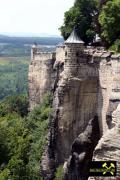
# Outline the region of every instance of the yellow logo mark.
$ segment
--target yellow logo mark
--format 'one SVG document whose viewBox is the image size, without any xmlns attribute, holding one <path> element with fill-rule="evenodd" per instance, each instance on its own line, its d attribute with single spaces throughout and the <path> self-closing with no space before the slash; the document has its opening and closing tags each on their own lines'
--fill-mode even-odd
<svg viewBox="0 0 120 180">
<path fill-rule="evenodd" d="M 104 175 L 109 172 L 110 173 L 112 174 L 110 175 L 114 175 L 115 171 L 115 165 L 112 163 L 111 162 L 109 168 L 107 164 L 108 163 L 105 163 L 101 166 L 106 169 L 105 170 L 103 173 L 103 175 Z"/>
</svg>

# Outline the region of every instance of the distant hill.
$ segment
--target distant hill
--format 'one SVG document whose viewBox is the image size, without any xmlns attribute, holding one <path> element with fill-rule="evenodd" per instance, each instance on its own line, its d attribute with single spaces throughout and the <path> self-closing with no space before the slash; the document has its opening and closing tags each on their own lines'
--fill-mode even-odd
<svg viewBox="0 0 120 180">
<path fill-rule="evenodd" d="M 20 45 L 27 44 L 33 44 L 35 42 L 42 45 L 56 45 L 61 42 L 63 42 L 63 38 L 59 37 L 12 37 L 1 35 L 0 36 L 0 43 L 8 43 L 12 44 L 10 43 L 18 44 L 22 44 Z"/>
<path fill-rule="evenodd" d="M 0 33 L 0 38 L 7 38 L 9 37 L 5 35 L 1 35 Z"/>
<path fill-rule="evenodd" d="M 63 42 L 63 38 L 59 37 L 11 37 L 3 35 L 0 35 L 0 57 L 3 56 L 30 56 L 31 48 L 32 44 L 37 43 L 39 45 L 41 45 L 41 51 L 53 51 L 55 50 L 55 46 L 62 42 Z"/>
<path fill-rule="evenodd" d="M 60 38 L 61 36 L 47 33 L 30 33 L 32 32 L 27 33 L 23 33 L 19 32 L 21 33 L 17 33 L 13 32 L 15 33 L 1 33 L 1 35 L 11 37 L 53 37 Z"/>
</svg>

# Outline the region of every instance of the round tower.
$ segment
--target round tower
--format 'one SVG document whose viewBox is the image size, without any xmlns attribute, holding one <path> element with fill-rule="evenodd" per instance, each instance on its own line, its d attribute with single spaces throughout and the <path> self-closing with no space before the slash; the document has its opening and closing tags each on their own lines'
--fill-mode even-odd
<svg viewBox="0 0 120 180">
<path fill-rule="evenodd" d="M 70 76 L 76 76 L 77 70 L 77 66 L 78 68 L 79 63 L 82 59 L 84 48 L 84 43 L 77 34 L 76 30 L 74 29 L 76 28 L 74 28 L 71 34 L 65 42 L 65 64 L 64 69 L 65 67 L 65 72 Z"/>
</svg>

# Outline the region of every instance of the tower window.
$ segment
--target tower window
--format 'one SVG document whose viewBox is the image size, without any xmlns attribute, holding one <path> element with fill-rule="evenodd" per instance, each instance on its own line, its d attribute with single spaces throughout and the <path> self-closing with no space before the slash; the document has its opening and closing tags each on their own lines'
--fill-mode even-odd
<svg viewBox="0 0 120 180">
<path fill-rule="evenodd" d="M 65 53 L 65 56 L 67 56 L 67 50 Z"/>
<path fill-rule="evenodd" d="M 76 55 L 77 58 L 79 56 L 79 52 L 77 50 Z"/>
</svg>

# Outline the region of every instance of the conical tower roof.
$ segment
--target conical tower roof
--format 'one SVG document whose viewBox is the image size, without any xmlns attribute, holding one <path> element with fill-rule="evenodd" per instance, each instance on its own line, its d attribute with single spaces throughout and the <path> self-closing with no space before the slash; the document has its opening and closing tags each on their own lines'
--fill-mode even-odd
<svg viewBox="0 0 120 180">
<path fill-rule="evenodd" d="M 72 43 L 77 44 L 84 44 L 84 43 L 77 34 L 77 33 L 75 29 L 75 27 L 72 32 L 68 38 L 65 42 L 65 44 L 71 43 L 72 45 Z"/>
</svg>

